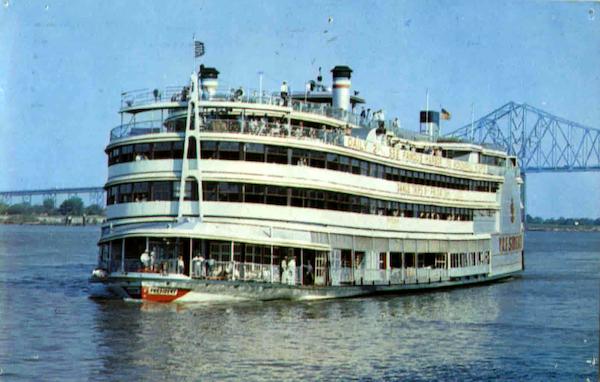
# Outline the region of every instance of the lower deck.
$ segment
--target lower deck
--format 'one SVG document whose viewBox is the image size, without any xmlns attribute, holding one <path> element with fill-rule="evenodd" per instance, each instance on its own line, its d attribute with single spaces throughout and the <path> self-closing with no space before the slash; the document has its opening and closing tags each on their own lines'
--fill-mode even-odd
<svg viewBox="0 0 600 382">
<path fill-rule="evenodd" d="M 235 298 L 267 300 L 274 299 L 301 299 L 351 297 L 360 295 L 453 286 L 489 281 L 519 273 L 524 267 L 522 250 L 492 253 L 490 244 L 480 240 L 478 245 L 454 246 L 452 253 L 446 248 L 420 245 L 400 251 L 347 248 L 335 248 L 319 249 L 289 246 L 280 246 L 231 241 L 178 237 L 162 238 L 142 236 L 113 240 L 100 245 L 99 267 L 106 272 L 102 280 L 121 296 L 159 301 L 198 301 Z"/>
</svg>

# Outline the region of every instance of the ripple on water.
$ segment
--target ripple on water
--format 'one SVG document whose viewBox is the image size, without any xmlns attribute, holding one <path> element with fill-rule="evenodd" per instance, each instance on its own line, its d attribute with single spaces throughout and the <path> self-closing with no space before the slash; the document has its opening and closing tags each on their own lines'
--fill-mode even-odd
<svg viewBox="0 0 600 382">
<path fill-rule="evenodd" d="M 96 256 L 97 229 L 69 227 L 0 227 L 0 380 L 39 380 L 49 376 L 58 380 L 322 380 L 462 380 L 596 380 L 598 373 L 586 361 L 597 355 L 598 282 L 600 278 L 599 234 L 569 236 L 535 233 L 527 235 L 527 270 L 522 278 L 484 286 L 413 295 L 292 303 L 288 302 L 170 305 L 126 302 L 105 296 L 91 297 L 93 289 L 87 280 Z"/>
</svg>

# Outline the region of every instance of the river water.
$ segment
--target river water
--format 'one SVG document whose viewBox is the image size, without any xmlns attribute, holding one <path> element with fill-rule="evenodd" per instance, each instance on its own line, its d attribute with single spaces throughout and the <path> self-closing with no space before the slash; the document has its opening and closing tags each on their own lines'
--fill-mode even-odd
<svg viewBox="0 0 600 382">
<path fill-rule="evenodd" d="M 90 298 L 90 286 L 87 280 L 96 258 L 97 227 L 0 226 L 0 380 L 18 381 L 145 380 L 409 380 L 422 381 L 539 380 L 594 381 L 598 379 L 598 366 L 592 366 L 592 357 L 598 358 L 600 274 L 600 233 L 532 232 L 526 235 L 526 270 L 522 277 L 495 284 L 412 295 L 376 297 L 315 302 L 280 302 L 207 305 L 168 305 L 136 303 L 104 298 Z"/>
</svg>

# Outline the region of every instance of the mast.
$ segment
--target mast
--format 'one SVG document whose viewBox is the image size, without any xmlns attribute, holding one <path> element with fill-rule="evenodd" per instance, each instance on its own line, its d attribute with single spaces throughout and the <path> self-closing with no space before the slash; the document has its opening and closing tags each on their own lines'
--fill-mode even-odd
<svg viewBox="0 0 600 382">
<path fill-rule="evenodd" d="M 201 154 L 200 151 L 200 129 L 202 125 L 200 115 L 199 104 L 201 97 L 201 89 L 198 80 L 199 74 L 194 66 L 194 70 L 191 75 L 190 83 L 191 93 L 188 102 L 185 133 L 184 134 L 184 147 L 182 160 L 180 185 L 179 189 L 178 212 L 177 219 L 181 220 L 183 214 L 185 195 L 185 187 L 187 178 L 190 177 L 196 181 L 198 185 L 198 218 L 201 223 L 202 219 L 202 181 L 200 163 Z M 189 144 L 190 137 L 194 137 L 196 146 L 195 169 L 191 168 L 188 158 Z M 204 55 L 204 44 L 198 41 L 194 41 L 195 53 L 194 61 L 196 62 L 196 58 Z M 192 124 L 192 112 L 193 114 L 193 127 Z"/>
</svg>

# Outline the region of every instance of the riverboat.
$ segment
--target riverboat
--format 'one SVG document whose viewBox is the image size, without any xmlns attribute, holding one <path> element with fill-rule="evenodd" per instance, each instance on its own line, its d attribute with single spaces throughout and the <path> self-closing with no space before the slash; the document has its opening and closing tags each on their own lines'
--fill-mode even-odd
<svg viewBox="0 0 600 382">
<path fill-rule="evenodd" d="M 351 90 L 351 69 L 347 66 L 333 67 L 331 87 L 324 83 L 321 73 L 300 92 L 291 92 L 285 81 L 277 94 L 240 88 L 221 90 L 217 68 L 201 66 L 186 86 L 122 93 L 121 124 L 112 130 L 107 148 L 108 174 L 106 185 L 107 218 L 102 227 L 97 267 L 90 280 L 104 284 L 119 297 L 161 302 L 187 302 L 235 300 L 303 300 L 348 297 L 459 286 L 488 282 L 517 275 L 524 269 L 522 207 L 522 179 L 516 158 L 500 150 L 439 136 L 439 111 L 421 111 L 419 133 L 402 129 L 398 119 L 384 120 L 382 111 L 373 113 L 364 109 L 365 100 Z"/>
</svg>

